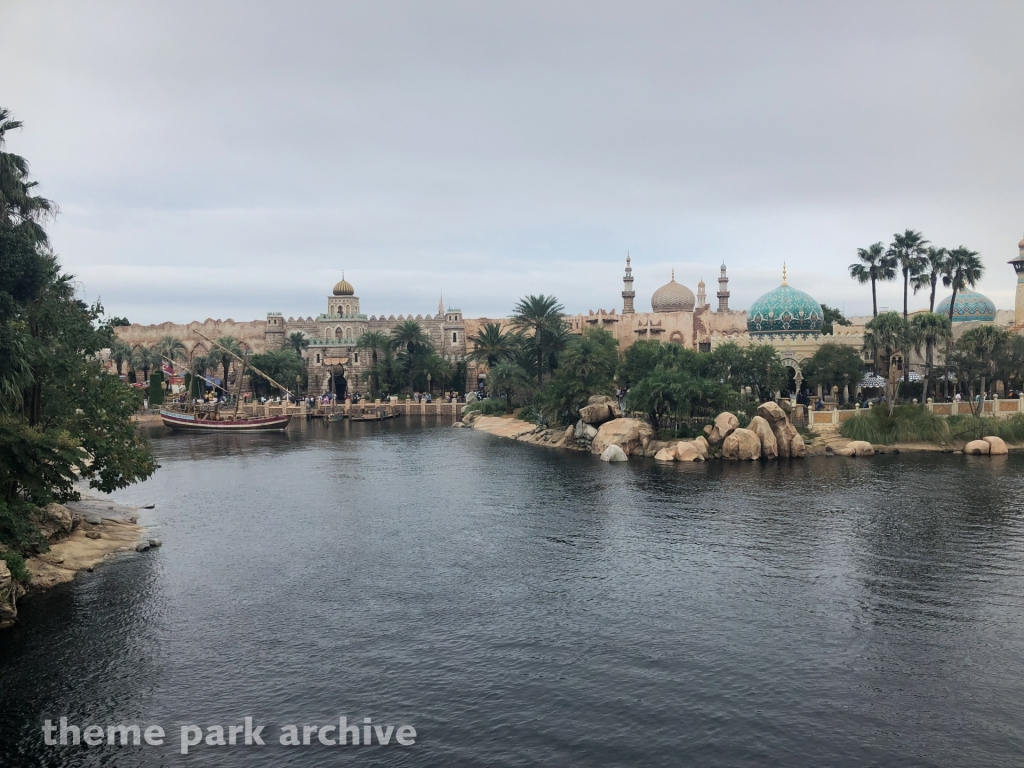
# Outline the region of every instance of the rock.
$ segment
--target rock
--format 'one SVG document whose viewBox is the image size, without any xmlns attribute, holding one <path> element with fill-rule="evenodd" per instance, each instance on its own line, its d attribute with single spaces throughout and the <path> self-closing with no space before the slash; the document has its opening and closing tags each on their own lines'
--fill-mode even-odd
<svg viewBox="0 0 1024 768">
<path fill-rule="evenodd" d="M 150 544 L 145 541 L 138 543 L 134 549 L 138 552 L 142 552 L 146 551 L 150 549 Z"/>
<path fill-rule="evenodd" d="M 600 460 L 608 462 L 616 462 L 627 461 L 627 456 L 620 446 L 614 444 L 609 446 L 601 453 Z"/>
<path fill-rule="evenodd" d="M 681 441 L 677 443 L 674 449 L 676 460 L 685 462 L 706 461 L 706 448 L 704 454 L 699 450 L 695 442 Z"/>
<path fill-rule="evenodd" d="M 1006 443 L 1000 438 L 996 436 L 988 436 L 983 438 L 984 441 L 990 445 L 989 455 L 1003 455 L 1008 453 L 1008 449 Z"/>
<path fill-rule="evenodd" d="M 790 450 L 790 458 L 805 458 L 807 451 L 806 444 L 803 439 L 798 433 L 792 439 Z"/>
<path fill-rule="evenodd" d="M 98 531 L 92 530 L 88 530 L 90 531 L 86 531 L 85 536 L 90 539 L 96 540 L 102 538 L 102 534 Z"/>
<path fill-rule="evenodd" d="M 757 415 L 751 421 L 747 429 L 757 435 L 761 445 L 761 457 L 767 459 L 774 459 L 778 458 L 778 445 L 770 423 L 764 417 Z"/>
<path fill-rule="evenodd" d="M 574 443 L 575 439 L 575 427 L 571 425 L 566 429 L 564 436 L 565 443 L 568 445 Z"/>
<path fill-rule="evenodd" d="M 616 402 L 613 398 L 607 395 L 591 395 L 588 399 L 587 405 L 610 404 L 615 404 Z"/>
<path fill-rule="evenodd" d="M 775 401 L 769 401 L 758 406 L 756 414 L 764 419 L 770 424 L 788 419 L 786 412 Z"/>
<path fill-rule="evenodd" d="M 162 541 L 158 538 L 150 538 L 149 543 L 150 547 L 157 548 L 162 546 Z"/>
<path fill-rule="evenodd" d="M 74 519 L 71 510 L 60 504 L 52 503 L 37 511 L 33 517 L 40 531 L 50 543 L 67 536 L 72 532 Z"/>
<path fill-rule="evenodd" d="M 710 449 L 708 442 L 704 436 L 698 436 L 692 443 L 695 449 L 700 453 L 702 460 L 706 461 L 709 459 Z"/>
<path fill-rule="evenodd" d="M 605 423 L 614 419 L 621 418 L 622 415 L 614 401 L 610 402 L 605 402 L 588 405 L 580 409 L 580 419 L 587 424 L 598 425 Z"/>
<path fill-rule="evenodd" d="M 618 446 L 627 456 L 641 449 L 645 449 L 654 436 L 653 430 L 648 423 L 642 420 L 630 418 L 619 418 L 605 423 L 598 430 L 592 442 L 592 452 L 596 454 L 603 454 L 606 448 L 612 445 Z"/>
<path fill-rule="evenodd" d="M 573 437 L 578 441 L 592 441 L 596 435 L 598 430 L 585 421 L 581 418 L 574 427 Z"/>
<path fill-rule="evenodd" d="M 705 425 L 704 429 L 703 427 L 703 432 L 705 436 L 706 436 L 710 435 L 713 430 L 712 425 Z"/>
<path fill-rule="evenodd" d="M 845 447 L 853 452 L 849 455 L 860 457 L 870 457 L 875 455 L 875 450 L 872 444 L 866 441 L 852 441 Z"/>
<path fill-rule="evenodd" d="M 149 503 L 139 508 L 144 509 L 154 509 L 156 505 L 154 504 L 156 503 Z"/>
<path fill-rule="evenodd" d="M 724 412 L 715 417 L 713 428 L 707 439 L 709 444 L 712 446 L 718 445 L 724 441 L 726 437 L 739 427 L 739 423 L 738 418 L 733 414 L 728 412 Z"/>
<path fill-rule="evenodd" d="M 761 455 L 761 443 L 756 434 L 748 429 L 739 428 L 732 431 L 725 439 L 722 444 L 722 455 L 723 459 L 744 460 L 758 460 Z"/>
<path fill-rule="evenodd" d="M 791 451 L 794 437 L 799 437 L 796 428 L 789 422 L 788 418 L 784 418 L 775 422 L 769 422 L 771 426 L 777 442 L 778 454 L 780 458 L 788 458 L 792 456 Z"/>
<path fill-rule="evenodd" d="M 984 440 L 974 440 L 969 442 L 964 446 L 963 453 L 970 455 L 987 455 L 990 453 L 991 447 L 989 443 Z"/>
<path fill-rule="evenodd" d="M 676 461 L 676 450 L 673 446 L 672 448 L 662 448 L 655 454 L 654 458 L 656 461 L 671 462 Z"/>
<path fill-rule="evenodd" d="M 0 629 L 13 625 L 17 618 L 16 602 L 18 594 L 17 586 L 5 561 L 0 559 Z"/>
<path fill-rule="evenodd" d="M 452 424 L 453 429 L 454 428 L 463 428 L 467 426 L 462 423 L 457 421 Z"/>
<path fill-rule="evenodd" d="M 88 515 L 84 520 L 90 525 L 98 526 L 102 524 L 102 520 L 99 516 L 95 515 Z"/>
</svg>

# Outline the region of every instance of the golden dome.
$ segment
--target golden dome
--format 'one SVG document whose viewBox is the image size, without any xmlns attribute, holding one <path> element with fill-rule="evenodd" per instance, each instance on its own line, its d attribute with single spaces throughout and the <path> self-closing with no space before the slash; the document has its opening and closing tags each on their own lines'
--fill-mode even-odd
<svg viewBox="0 0 1024 768">
<path fill-rule="evenodd" d="M 1024 250 L 1024 239 L 1022 239 L 1019 243 L 1018 245 L 1019 249 Z"/>
<path fill-rule="evenodd" d="M 344 278 L 333 287 L 333 295 L 338 296 L 354 296 L 354 287 Z"/>
<path fill-rule="evenodd" d="M 653 295 L 651 300 L 652 308 L 655 313 L 686 311 L 693 311 L 695 304 L 695 297 L 691 290 L 674 280 L 674 269 L 670 282 L 659 288 Z"/>
</svg>

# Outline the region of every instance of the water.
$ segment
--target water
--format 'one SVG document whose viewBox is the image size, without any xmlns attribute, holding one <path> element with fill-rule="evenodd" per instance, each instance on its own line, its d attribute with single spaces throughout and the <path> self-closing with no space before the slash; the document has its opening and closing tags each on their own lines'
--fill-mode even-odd
<svg viewBox="0 0 1024 768">
<path fill-rule="evenodd" d="M 121 501 L 159 503 L 144 519 L 164 541 L 164 548 L 107 564 L 58 593 L 24 603 L 21 626 L 0 634 L 0 766 L 443 766 L 1016 766 L 1024 763 L 1024 517 L 1024 455 L 991 458 L 908 454 L 866 460 L 818 459 L 778 464 L 610 465 L 583 456 L 415 422 L 301 427 L 285 435 L 167 436 L 154 440 L 161 468 L 153 480 L 116 495 Z M 340 717 L 416 727 L 413 747 L 277 746 L 280 725 L 334 723 Z M 47 747 L 39 730 L 44 717 L 80 724 L 161 724 L 169 734 L 165 747 Z M 238 724 L 246 715 L 266 726 L 267 747 L 198 746 L 186 757 L 177 754 L 180 725 Z"/>
</svg>

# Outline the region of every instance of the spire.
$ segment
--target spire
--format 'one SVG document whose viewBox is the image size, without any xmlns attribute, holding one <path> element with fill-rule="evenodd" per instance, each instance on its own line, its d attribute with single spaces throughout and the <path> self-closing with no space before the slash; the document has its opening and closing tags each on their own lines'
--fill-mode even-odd
<svg viewBox="0 0 1024 768">
<path fill-rule="evenodd" d="M 443 316 L 444 312 L 443 292 L 441 292 L 439 301 L 438 314 Z"/>
<path fill-rule="evenodd" d="M 674 268 L 672 268 L 671 273 L 671 278 L 673 282 L 674 280 Z"/>
<path fill-rule="evenodd" d="M 786 264 L 784 260 L 783 270 L 783 274 L 782 285 L 787 285 L 787 273 Z"/>
<path fill-rule="evenodd" d="M 633 288 L 633 280 L 629 252 L 627 252 L 627 257 L 625 270 L 623 280 L 623 285 L 624 289 L 621 294 L 623 299 L 623 307 L 622 314 L 634 314 L 633 300 L 635 295 Z"/>
<path fill-rule="evenodd" d="M 729 312 L 728 300 L 730 296 L 730 292 L 728 288 L 728 284 L 729 280 L 727 275 L 725 262 L 723 261 L 721 266 L 719 280 L 719 289 L 717 293 L 718 303 L 718 312 Z"/>
</svg>

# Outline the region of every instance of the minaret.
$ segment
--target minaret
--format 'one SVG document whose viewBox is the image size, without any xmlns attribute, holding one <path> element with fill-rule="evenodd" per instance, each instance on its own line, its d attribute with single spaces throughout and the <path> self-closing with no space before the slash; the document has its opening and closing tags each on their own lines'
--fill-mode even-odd
<svg viewBox="0 0 1024 768">
<path fill-rule="evenodd" d="M 439 316 L 443 316 L 445 313 L 443 299 L 443 291 L 440 296 L 439 302 L 438 313 Z"/>
<path fill-rule="evenodd" d="M 702 308 L 707 305 L 706 298 L 706 286 L 702 279 L 698 284 L 697 297 L 697 307 Z"/>
<path fill-rule="evenodd" d="M 720 276 L 718 280 L 719 284 L 719 289 L 717 293 L 718 303 L 718 312 L 729 312 L 728 302 L 730 294 L 728 287 L 728 279 L 726 271 L 726 266 L 723 260 L 720 270 Z"/>
<path fill-rule="evenodd" d="M 1015 310 L 1014 323 L 1017 328 L 1024 326 L 1024 238 L 1018 244 L 1019 252 L 1019 256 L 1015 259 L 1008 262 L 1014 269 L 1017 275 L 1017 285 L 1015 297 Z"/>
<path fill-rule="evenodd" d="M 633 302 L 635 295 L 633 288 L 633 280 L 629 254 L 627 252 L 627 258 L 625 272 L 623 280 L 624 285 L 624 289 L 622 293 L 623 303 L 623 307 L 622 314 L 626 315 L 635 313 Z"/>
</svg>

